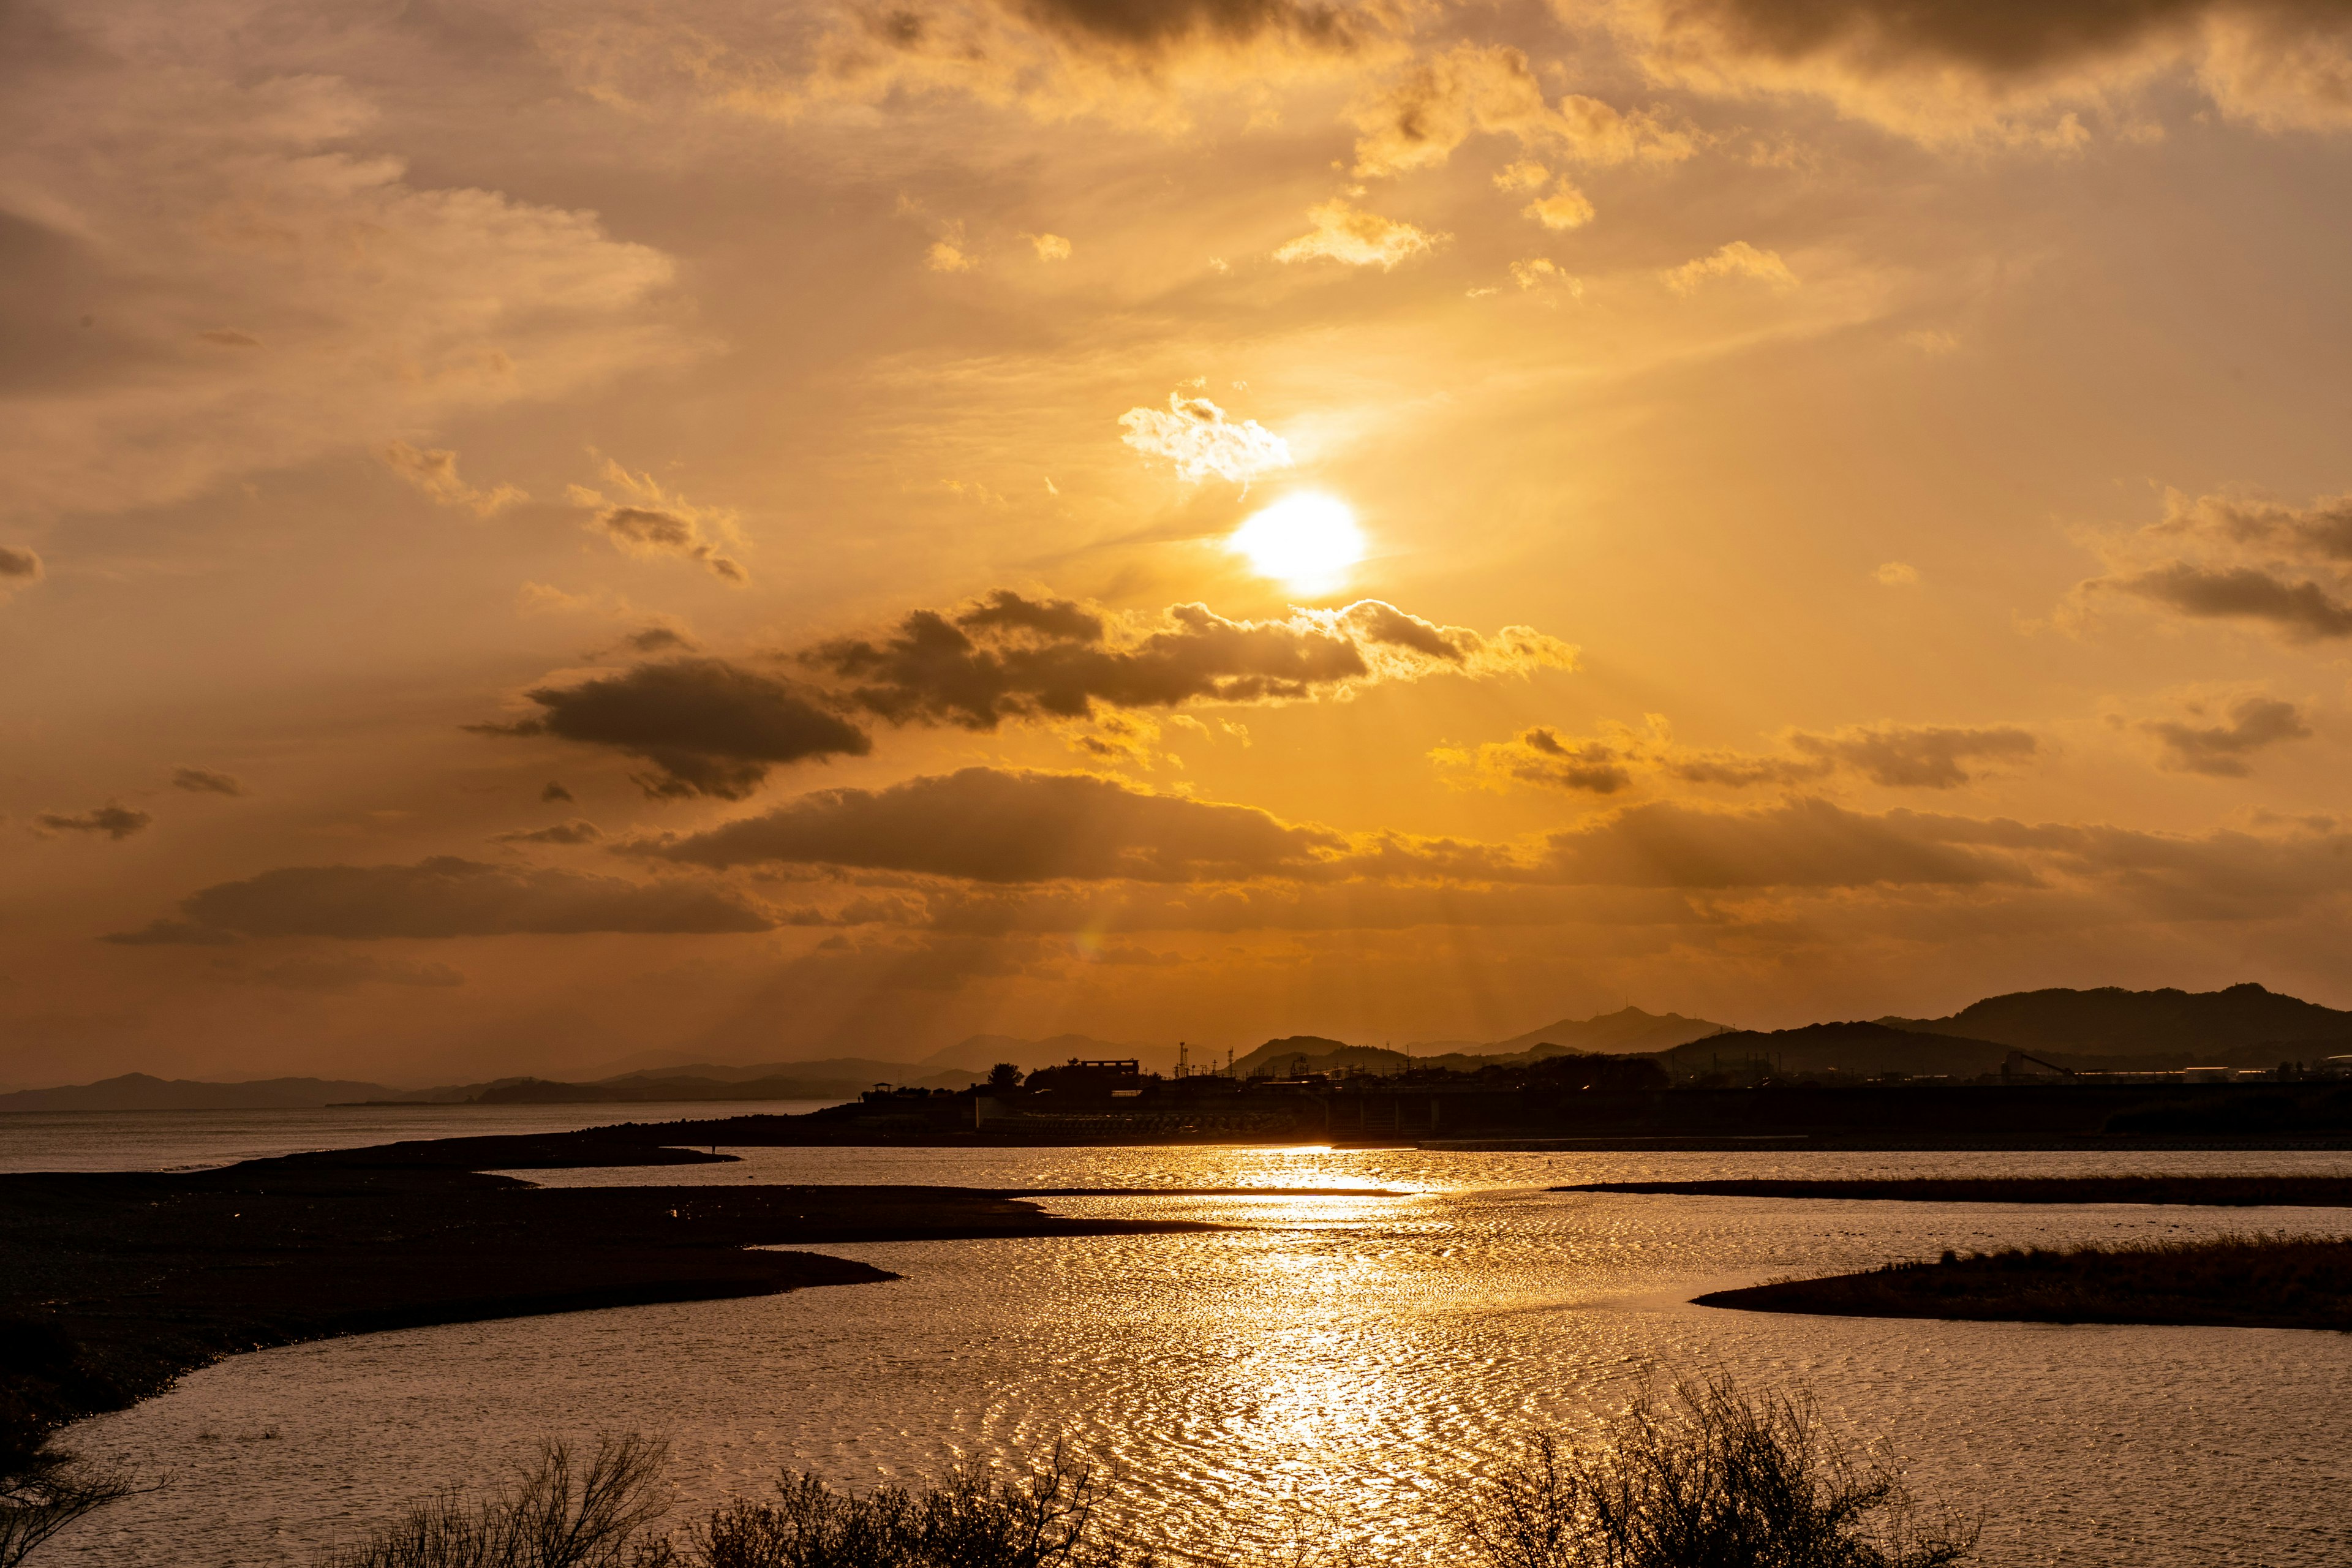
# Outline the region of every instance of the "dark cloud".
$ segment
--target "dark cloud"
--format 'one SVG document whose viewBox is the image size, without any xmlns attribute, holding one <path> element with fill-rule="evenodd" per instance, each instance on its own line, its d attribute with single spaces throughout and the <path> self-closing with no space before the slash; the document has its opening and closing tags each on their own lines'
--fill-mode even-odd
<svg viewBox="0 0 2352 1568">
<path fill-rule="evenodd" d="M 2242 699 L 2229 708 L 2227 723 L 2200 726 L 2179 721 L 2149 721 L 2139 726 L 2163 742 L 2163 766 L 2213 776 L 2243 777 L 2251 773 L 2248 757 L 2266 747 L 2313 734 L 2300 710 L 2292 702 L 2256 696 Z"/>
<path fill-rule="evenodd" d="M 246 784 L 235 776 L 223 773 L 198 767 L 185 766 L 174 769 L 169 781 L 173 788 L 193 793 L 214 794 L 234 797 L 247 795 Z"/>
<path fill-rule="evenodd" d="M 483 732 L 551 736 L 613 747 L 652 762 L 657 771 L 636 781 L 652 795 L 744 798 L 776 763 L 868 752 L 871 739 L 844 713 L 911 724 L 994 730 L 1008 720 L 1076 720 L 1108 709 L 1171 707 L 1192 701 L 1261 702 L 1309 700 L 1361 684 L 1447 672 L 1480 676 L 1573 667 L 1575 649 L 1523 626 L 1491 635 L 1431 624 L 1375 600 L 1265 623 L 1225 620 L 1199 605 L 1177 605 L 1154 617 L 1116 618 L 1075 602 L 1000 590 L 954 610 L 914 611 L 885 637 L 836 638 L 792 656 L 812 684 L 776 679 L 707 656 L 639 664 L 621 674 L 527 693 L 546 713 L 516 724 L 476 726 Z"/>
<path fill-rule="evenodd" d="M 2249 566 L 2218 569 L 2184 563 L 2176 563 L 2136 574 L 2102 580 L 2105 585 L 2194 618 L 2233 618 L 2266 623 L 2293 642 L 2352 636 L 2352 606 L 2313 580 L 2292 581 L 2271 572 Z"/>
<path fill-rule="evenodd" d="M 721 552 L 705 528 L 724 536 L 733 533 L 734 514 L 720 509 L 695 505 L 665 488 L 649 473 L 635 472 L 608 458 L 603 463 L 600 479 L 619 492 L 618 500 L 591 487 L 573 485 L 567 491 L 573 503 L 592 512 L 590 525 L 626 553 L 641 556 L 669 554 L 694 562 L 725 580 L 740 585 L 749 576 L 739 563 Z"/>
<path fill-rule="evenodd" d="M 651 625 L 624 637 L 624 645 L 637 653 L 648 655 L 676 651 L 692 651 L 696 646 L 693 640 L 677 628 L 664 625 Z"/>
<path fill-rule="evenodd" d="M 1969 784 L 1981 773 L 1963 765 L 1981 760 L 2014 761 L 2038 754 L 2040 741 L 2029 731 L 2012 727 L 1974 728 L 1884 724 L 1847 727 L 1826 734 L 1792 730 L 1782 737 L 1789 752 L 1778 755 L 1691 748 L 1676 744 L 1663 716 L 1651 715 L 1644 730 L 1612 723 L 1600 737 L 1565 736 L 1548 727 L 1532 728 L 1507 742 L 1484 744 L 1473 752 L 1440 750 L 1435 758 L 1448 766 L 1468 769 L 1492 784 L 1525 784 L 1606 795 L 1626 789 L 1643 776 L 1662 776 L 1685 783 L 1739 788 L 1812 783 L 1842 771 L 1855 773 L 1884 787 L 1948 789 Z"/>
<path fill-rule="evenodd" d="M 1844 729 L 1829 735 L 1791 732 L 1787 742 L 1798 752 L 1857 772 L 1885 787 L 1948 789 L 1966 784 L 1975 776 L 1960 764 L 1979 759 L 2022 760 L 2037 753 L 2040 742 L 2032 733 L 2012 727 L 1969 728 L 1882 725 Z"/>
<path fill-rule="evenodd" d="M 2210 0 L 1681 0 L 1674 12 L 1678 26 L 1709 29 L 1735 52 L 1791 61 L 1840 54 L 1888 67 L 1921 58 L 1960 64 L 1993 75 L 2026 74 L 2122 49 L 2153 30 L 2169 27 L 2217 7 Z"/>
<path fill-rule="evenodd" d="M 703 658 L 640 664 L 618 675 L 598 678 L 570 688 L 538 688 L 526 694 L 546 712 L 515 724 L 478 726 L 483 732 L 551 736 L 616 749 L 651 763 L 656 772 L 636 778 L 648 795 L 676 797 L 699 795 L 736 800 L 750 795 L 774 764 L 836 755 L 863 755 L 871 748 L 866 733 L 819 705 L 814 695 L 793 684 L 715 658 Z"/>
<path fill-rule="evenodd" d="M 1146 794 L 1102 777 L 971 768 L 949 775 L 920 777 L 878 791 L 844 788 L 808 795 L 772 811 L 673 842 L 635 847 L 662 858 L 711 867 L 755 864 L 805 864 L 919 873 L 995 883 L 1121 879 L 1174 882 L 1321 874 L 1346 847 L 1346 840 L 1326 828 L 1288 825 L 1258 809 Z"/>
<path fill-rule="evenodd" d="M 2269 129 L 2341 130 L 2350 121 L 2341 83 L 2352 58 L 2352 18 L 2342 0 L 1628 0 L 1616 16 L 1653 72 L 1710 91 L 1800 90 L 1822 94 L 1846 111 L 1931 142 L 1979 135 L 2055 151 L 2080 147 L 2089 137 L 2077 111 L 2109 112 L 2153 76 L 2190 77 L 2225 115 Z"/>
<path fill-rule="evenodd" d="M 1374 600 L 1333 612 L 1301 611 L 1280 622 L 1224 620 L 1199 604 L 1174 605 L 1152 621 L 1111 631 L 1104 618 L 1066 600 L 1033 600 L 1002 591 L 960 612 L 917 611 L 885 637 L 836 639 L 804 651 L 800 661 L 840 684 L 845 701 L 892 722 L 949 723 L 983 731 L 1017 717 L 1085 718 L 1097 704 L 1128 708 L 1171 707 L 1193 701 L 1248 702 L 1302 700 L 1359 682 L 1416 677 L 1446 669 L 1490 673 L 1573 664 L 1573 649 L 1517 626 L 1491 638 L 1463 628 L 1439 626 Z"/>
<path fill-rule="evenodd" d="M 1629 807 L 1596 823 L 1549 836 L 1540 874 L 1561 883 L 1703 889 L 1796 887 L 1854 887 L 1880 884 L 1967 886 L 2031 881 L 2030 874 L 2011 858 L 1946 842 L 1937 826 L 1945 820 L 1901 811 L 1879 815 L 1858 813 L 1820 799 L 1797 799 L 1753 811 L 1727 812 L 1663 801 Z"/>
<path fill-rule="evenodd" d="M 495 836 L 495 842 L 515 844 L 526 843 L 572 846 L 599 842 L 605 837 L 595 825 L 584 819 L 574 820 L 534 830 L 517 830 Z"/>
<path fill-rule="evenodd" d="M 707 934 L 771 930 L 772 919 L 727 890 L 671 881 L 648 884 L 545 868 L 488 864 L 437 856 L 411 865 L 294 867 L 205 888 L 182 900 L 177 915 L 105 940 L 125 944 L 218 943 L 224 933 L 255 938 L 323 937 L 354 940 L 604 932 Z"/>
<path fill-rule="evenodd" d="M 572 803 L 574 799 L 573 795 L 562 783 L 551 781 L 541 791 L 539 798 L 543 803 Z"/>
<path fill-rule="evenodd" d="M 990 0 L 1000 15 L 1084 54 L 1141 65 L 1187 47 L 1229 47 L 1274 39 L 1318 50 L 1344 51 L 1353 47 L 1363 30 L 1363 13 L 1349 7 L 1298 4 L 1294 0 Z M 973 24 L 967 8 L 908 3 L 874 10 L 865 19 L 869 37 L 894 51 L 922 57 L 970 47 Z"/>
<path fill-rule="evenodd" d="M 7 588 L 39 580 L 44 574 L 44 564 L 38 554 L 27 548 L 0 546 L 0 592 L 5 592 Z"/>
<path fill-rule="evenodd" d="M 740 563 L 719 552 L 714 545 L 699 537 L 692 521 L 677 513 L 641 507 L 621 506 L 607 509 L 597 514 L 595 524 L 632 553 L 670 553 L 698 562 L 720 578 L 739 584 L 748 582 L 748 575 Z"/>
<path fill-rule="evenodd" d="M 2079 585 L 2074 602 L 2079 609 L 2102 593 L 2119 593 L 2187 618 L 2242 620 L 2264 626 L 2292 643 L 2352 637 L 2352 496 L 2323 497 L 2300 506 L 2221 495 L 2190 496 L 2171 492 L 2162 519 L 2107 546 L 2111 571 Z"/>
<path fill-rule="evenodd" d="M 1602 741 L 1562 737 L 1549 728 L 1538 727 L 1526 731 L 1519 739 L 1525 754 L 1508 757 L 1503 763 L 1512 776 L 1525 782 L 1601 795 L 1612 794 L 1633 784 L 1629 753 Z"/>
<path fill-rule="evenodd" d="M 155 820 L 150 813 L 110 804 L 78 816 L 47 813 L 37 814 L 33 819 L 38 828 L 54 832 L 102 833 L 111 839 L 120 841 L 145 829 Z"/>
</svg>

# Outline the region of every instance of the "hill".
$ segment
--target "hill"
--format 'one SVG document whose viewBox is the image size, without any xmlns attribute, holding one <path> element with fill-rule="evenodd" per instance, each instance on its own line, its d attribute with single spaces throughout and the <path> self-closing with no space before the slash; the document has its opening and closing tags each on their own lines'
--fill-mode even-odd
<svg viewBox="0 0 2352 1568">
<path fill-rule="evenodd" d="M 1693 1041 L 1728 1032 L 1730 1026 L 1675 1014 L 1654 1015 L 1629 1005 L 1616 1012 L 1581 1020 L 1566 1018 L 1506 1040 L 1491 1042 L 1476 1049 L 1484 1055 L 1508 1056 L 1530 1051 L 1538 1045 L 1549 1044 L 1577 1051 L 1626 1054 L 1662 1053 Z"/>
<path fill-rule="evenodd" d="M 1880 1024 L 1912 1032 L 1969 1037 L 2038 1053 L 2066 1052 L 2088 1056 L 2189 1056 L 2208 1063 L 2221 1060 L 2221 1053 L 2276 1046 L 2303 1047 L 2270 1055 L 2270 1059 L 2352 1052 L 2352 1014 L 2277 994 L 2250 982 L 2207 994 L 2168 989 L 2137 992 L 2111 987 L 2085 990 L 2054 988 L 1987 997 L 1943 1019 L 1881 1018 Z"/>
<path fill-rule="evenodd" d="M 291 1078 L 226 1083 L 162 1079 L 142 1073 L 131 1073 L 92 1083 L 0 1094 L 0 1112 L 57 1112 L 174 1110 L 300 1109 L 392 1096 L 397 1091 L 373 1082 Z"/>
<path fill-rule="evenodd" d="M 1967 1077 L 1997 1070 L 2011 1047 L 2000 1043 L 1893 1027 L 1877 1022 L 1823 1023 L 1780 1031 L 1729 1031 L 1680 1046 L 1659 1056 L 1676 1076 L 1704 1075 L 1719 1063 L 1723 1069 L 1735 1072 L 1755 1058 L 1771 1058 L 1780 1070 L 1792 1073 L 1836 1071 L 1871 1078 L 1893 1069 L 1909 1074 Z"/>
</svg>

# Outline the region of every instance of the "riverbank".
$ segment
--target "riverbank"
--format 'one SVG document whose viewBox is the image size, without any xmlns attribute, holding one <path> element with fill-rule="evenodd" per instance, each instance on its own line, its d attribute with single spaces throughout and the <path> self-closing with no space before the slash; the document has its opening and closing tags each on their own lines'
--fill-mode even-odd
<svg viewBox="0 0 2352 1568">
<path fill-rule="evenodd" d="M 1552 1192 L 1669 1194 L 1766 1198 L 1954 1203 L 2188 1205 L 2222 1206 L 2352 1207 L 2352 1178 L 2319 1177 L 2125 1175 L 2089 1177 L 1853 1179 L 1733 1179 L 1589 1183 L 1551 1187 Z"/>
<path fill-rule="evenodd" d="M 558 1136 L 447 1140 L 269 1159 L 194 1173 L 80 1173 L 0 1176 L 0 1438 L 22 1439 L 64 1422 L 152 1396 L 187 1372 L 234 1352 L 357 1332 L 662 1301 L 718 1299 L 894 1279 L 885 1270 L 817 1254 L 745 1249 L 848 1242 L 1110 1235 L 1213 1228 L 1195 1223 L 1060 1217 L 1003 1192 L 926 1186 L 544 1187 L 484 1171 L 613 1164 L 707 1164 L 729 1158 L 595 1131 Z"/>
<path fill-rule="evenodd" d="M 1855 1317 L 2084 1323 L 2277 1328 L 2352 1331 L 2352 1240 L 2325 1237 L 2244 1237 L 2124 1247 L 2011 1249 L 1962 1256 L 1948 1251 L 1938 1262 L 1904 1262 L 1861 1273 L 1714 1292 L 1695 1299 L 1697 1305 L 1761 1311 Z"/>
</svg>

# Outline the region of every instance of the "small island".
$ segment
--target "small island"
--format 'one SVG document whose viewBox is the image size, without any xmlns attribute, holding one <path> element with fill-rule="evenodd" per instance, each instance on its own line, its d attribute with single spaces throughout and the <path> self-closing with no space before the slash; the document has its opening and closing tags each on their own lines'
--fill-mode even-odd
<svg viewBox="0 0 2352 1568">
<path fill-rule="evenodd" d="M 2352 1177 L 2117 1175 L 2069 1177 L 1748 1179 L 1588 1183 L 1551 1187 L 1551 1192 L 1633 1194 L 1768 1198 L 1950 1203 L 2180 1205 L 2184 1205 L 2352 1207 Z"/>
<path fill-rule="evenodd" d="M 1697 1306 L 1839 1316 L 2078 1323 L 2247 1327 L 2352 1331 L 2352 1239 L 2306 1237 L 2232 1237 L 2214 1240 L 2061 1249 L 2028 1248 L 1967 1254 L 1947 1251 L 1937 1262 L 1898 1262 L 1865 1272 L 1713 1292 L 1696 1299 Z"/>
</svg>

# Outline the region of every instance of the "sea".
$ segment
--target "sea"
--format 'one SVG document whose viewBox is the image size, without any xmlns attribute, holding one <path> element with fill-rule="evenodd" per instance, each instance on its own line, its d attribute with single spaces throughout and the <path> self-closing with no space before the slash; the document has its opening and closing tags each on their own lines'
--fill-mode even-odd
<svg viewBox="0 0 2352 1568">
<path fill-rule="evenodd" d="M 665 1439 L 678 1522 L 730 1495 L 765 1495 L 783 1471 L 810 1470 L 845 1487 L 920 1484 L 965 1461 L 1017 1468 L 1061 1445 L 1094 1468 L 1108 1524 L 1173 1564 L 1459 1563 L 1448 1506 L 1542 1434 L 1586 1440 L 1635 1401 L 1710 1376 L 1808 1402 L 1836 1442 L 1900 1470 L 1917 1497 L 1982 1521 L 1978 1562 L 1992 1567 L 2352 1563 L 2352 1335 L 2319 1331 L 1888 1321 L 1754 1313 L 1693 1305 L 1706 1290 L 1976 1248 L 2190 1238 L 2251 1231 L 2352 1235 L 2352 1210 L 1795 1201 L 1549 1192 L 1576 1182 L 1737 1176 L 2060 1175 L 2116 1173 L 2352 1174 L 2352 1153 L 1516 1152 L 1302 1148 L 743 1149 L 739 1165 L 528 1173 L 546 1184 L 893 1183 L 1124 1189 L 1116 1196 L 1045 1200 L 1061 1212 L 1215 1220 L 1232 1230 L 1155 1236 L 849 1245 L 821 1248 L 894 1271 L 893 1282 L 372 1334 L 232 1356 L 138 1407 L 77 1424 L 65 1441 L 163 1484 L 75 1528 L 35 1560 L 59 1568 L 246 1568 L 310 1563 L 442 1489 L 499 1481 L 548 1443 L 632 1432 Z M 607 1106 L 343 1112 L 143 1113 L 0 1119 L 0 1164 L 12 1169 L 174 1168 L 385 1138 L 593 1125 L 617 1119 Z M 1281 1187 L 1388 1189 L 1395 1196 L 1267 1193 Z"/>
</svg>

